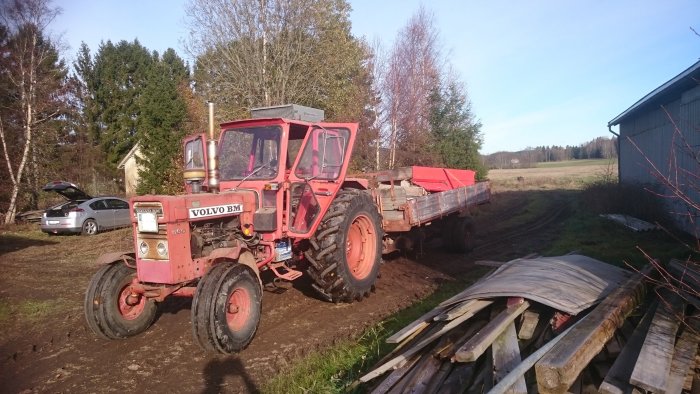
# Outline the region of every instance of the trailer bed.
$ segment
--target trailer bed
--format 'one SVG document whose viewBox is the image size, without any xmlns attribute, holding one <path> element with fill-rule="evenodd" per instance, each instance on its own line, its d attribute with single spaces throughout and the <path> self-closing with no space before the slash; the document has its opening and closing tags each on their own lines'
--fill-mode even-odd
<svg viewBox="0 0 700 394">
<path fill-rule="evenodd" d="M 473 207 L 490 201 L 490 182 L 474 182 L 474 171 L 423 167 L 406 167 L 370 175 L 377 183 L 377 187 L 372 191 L 382 216 L 384 230 L 388 232 L 404 232 L 450 215 L 463 213 Z"/>
</svg>

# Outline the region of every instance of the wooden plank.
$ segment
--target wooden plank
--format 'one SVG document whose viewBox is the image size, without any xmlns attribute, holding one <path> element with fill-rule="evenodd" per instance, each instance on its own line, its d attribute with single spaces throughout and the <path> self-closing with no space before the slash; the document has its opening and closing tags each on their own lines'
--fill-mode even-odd
<svg viewBox="0 0 700 394">
<path fill-rule="evenodd" d="M 415 332 L 423 329 L 428 326 L 430 321 L 436 316 L 440 314 L 444 311 L 444 308 L 437 307 L 429 311 L 388 338 L 386 340 L 387 343 L 398 343 L 408 337 Z"/>
<path fill-rule="evenodd" d="M 385 394 L 400 380 L 410 371 L 420 358 L 417 354 L 407 362 L 407 363 L 391 372 L 378 386 L 371 391 L 371 394 Z"/>
<path fill-rule="evenodd" d="M 632 388 L 629 382 L 632 372 L 653 317 L 658 304 L 655 300 L 648 308 L 646 312 L 606 375 L 599 389 L 602 394 L 627 394 L 631 392 Z"/>
<path fill-rule="evenodd" d="M 432 343 L 436 339 L 468 319 L 469 315 L 465 315 L 452 320 L 447 323 L 434 333 L 430 334 L 419 342 L 396 357 L 390 360 L 381 366 L 371 371 L 360 378 L 360 382 L 366 382 L 375 378 L 381 375 L 387 371 L 403 364 L 413 355 Z"/>
<path fill-rule="evenodd" d="M 461 364 L 455 364 L 452 370 L 445 380 L 443 384 L 437 392 L 439 394 L 454 394 L 463 393 L 465 388 L 471 383 L 475 370 L 475 363 L 463 363 Z"/>
<path fill-rule="evenodd" d="M 580 323 L 580 321 L 575 323 L 560 334 L 533 352 L 512 371 L 490 390 L 488 394 L 500 394 L 504 392 L 529 370 L 539 360 L 565 337 L 576 325 Z M 536 390 L 529 390 L 532 392 L 536 392 Z"/>
<path fill-rule="evenodd" d="M 630 379 L 630 383 L 651 392 L 660 393 L 666 389 L 668 378 L 673 357 L 676 334 L 680 323 L 672 307 L 661 300 L 652 321 Z M 670 304 L 674 302 L 669 300 Z"/>
<path fill-rule="evenodd" d="M 501 334 L 496 339 L 492 345 L 492 355 L 493 361 L 494 381 L 498 382 L 515 368 L 521 361 L 520 351 L 514 323 L 512 321 Z M 524 377 L 521 377 L 504 393 L 527 394 L 527 387 Z"/>
<path fill-rule="evenodd" d="M 644 277 L 653 271 L 649 264 L 641 272 L 634 275 L 623 283 L 586 316 L 582 318 L 563 340 L 559 341 L 535 366 L 538 388 L 541 393 L 561 393 L 566 391 L 593 357 L 598 354 L 614 333 L 617 328 L 621 326 L 629 313 L 636 308 L 644 297 L 645 291 Z"/>
<path fill-rule="evenodd" d="M 695 357 L 697 353 L 699 338 L 696 331 L 686 326 L 675 347 L 674 355 L 671 366 L 666 388 L 666 393 L 671 394 L 681 393 L 684 388 L 686 377 L 693 367 L 695 362 Z"/>
<path fill-rule="evenodd" d="M 462 336 L 454 341 L 450 345 L 438 350 L 437 358 L 443 359 L 448 358 L 452 358 L 459 347 L 472 337 L 475 333 L 482 329 L 488 322 L 485 320 L 479 320 L 475 322 L 472 322 Z"/>
<path fill-rule="evenodd" d="M 499 267 L 500 267 L 507 262 L 488 260 L 478 260 L 473 263 L 476 265 L 485 266 L 498 268 Z"/>
<path fill-rule="evenodd" d="M 529 307 L 529 303 L 525 300 L 522 304 L 505 310 L 492 320 L 480 331 L 465 343 L 455 354 L 452 359 L 458 362 L 466 362 L 475 361 L 493 342 L 508 326 L 518 316 Z"/>
<path fill-rule="evenodd" d="M 408 180 L 412 178 L 412 167 L 402 167 L 392 170 L 387 170 L 383 171 L 373 174 L 367 174 L 371 176 L 375 175 L 378 182 L 388 182 L 404 180 Z"/>
<path fill-rule="evenodd" d="M 452 320 L 457 317 L 462 316 L 469 313 L 471 317 L 472 316 L 493 303 L 493 301 L 481 300 L 469 300 L 450 309 L 441 314 L 434 317 L 434 321 L 441 321 Z"/>
<path fill-rule="evenodd" d="M 442 363 L 442 362 L 430 354 L 425 354 L 426 359 L 421 365 L 417 366 L 418 371 L 411 380 L 411 381 L 407 383 L 401 391 L 403 393 L 421 394 L 426 393 L 429 386 L 434 376 L 438 371 Z"/>
<path fill-rule="evenodd" d="M 519 339 L 527 340 L 531 339 L 533 335 L 539 321 L 539 313 L 534 312 L 530 311 L 525 311 L 522 316 L 523 316 L 522 321 L 518 335 Z"/>
<path fill-rule="evenodd" d="M 442 362 L 439 369 L 434 376 L 430 384 L 425 391 L 428 393 L 436 393 L 445 385 L 446 379 L 450 374 L 456 364 L 453 364 L 448 360 Z"/>
</svg>

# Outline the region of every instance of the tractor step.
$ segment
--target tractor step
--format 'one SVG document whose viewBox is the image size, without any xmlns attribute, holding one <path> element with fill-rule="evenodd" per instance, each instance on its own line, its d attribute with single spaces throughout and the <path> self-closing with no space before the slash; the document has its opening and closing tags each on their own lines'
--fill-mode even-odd
<svg viewBox="0 0 700 394">
<path fill-rule="evenodd" d="M 278 263 L 273 263 L 269 265 L 270 268 L 274 273 L 277 277 L 288 281 L 292 281 L 302 276 L 303 274 L 302 272 L 292 269 L 284 264 L 282 261 Z"/>
</svg>

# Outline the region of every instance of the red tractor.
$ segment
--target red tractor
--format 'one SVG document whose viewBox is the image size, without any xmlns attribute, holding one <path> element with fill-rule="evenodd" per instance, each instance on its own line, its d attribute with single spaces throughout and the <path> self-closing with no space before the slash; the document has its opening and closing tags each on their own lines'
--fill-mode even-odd
<svg viewBox="0 0 700 394">
<path fill-rule="evenodd" d="M 277 281 L 292 281 L 307 271 L 322 297 L 335 302 L 360 300 L 372 290 L 378 275 L 382 252 L 392 249 L 402 234 L 408 234 L 412 228 L 440 219 L 454 227 L 450 233 L 457 249 L 464 249 L 471 238 L 471 228 L 467 220 L 462 219 L 467 207 L 488 200 L 488 186 L 455 187 L 443 192 L 412 197 L 394 183 L 406 178 L 401 171 L 380 174 L 371 180 L 345 177 L 357 132 L 357 123 L 321 123 L 322 111 L 298 106 L 273 107 L 254 112 L 255 118 L 221 124 L 218 142 L 214 137 L 213 107 L 210 103 L 209 137 L 204 133 L 188 137 L 184 142 L 186 194 L 175 196 L 151 195 L 134 197 L 131 201 L 134 251 L 109 253 L 99 257 L 101 267 L 89 282 L 84 305 L 88 326 L 99 336 L 109 339 L 125 338 L 142 332 L 150 326 L 156 316 L 156 305 L 170 295 L 193 297 L 191 312 L 193 336 L 204 349 L 222 353 L 232 353 L 244 349 L 254 337 L 261 315 L 262 281 L 260 271 L 271 271 Z M 441 202 L 438 208 L 433 207 L 436 195 Z M 281 118 L 278 111 L 289 111 Z"/>
</svg>

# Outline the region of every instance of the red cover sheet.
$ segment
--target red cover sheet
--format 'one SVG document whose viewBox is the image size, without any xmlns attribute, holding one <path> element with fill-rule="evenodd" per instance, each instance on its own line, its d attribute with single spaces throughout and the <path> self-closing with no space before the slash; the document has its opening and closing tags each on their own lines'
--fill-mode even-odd
<svg viewBox="0 0 700 394">
<path fill-rule="evenodd" d="M 416 166 L 412 166 L 412 183 L 420 186 L 431 192 L 437 192 L 450 190 L 475 184 L 475 176 L 476 172 L 472 170 L 466 170 L 426 167 Z"/>
</svg>

